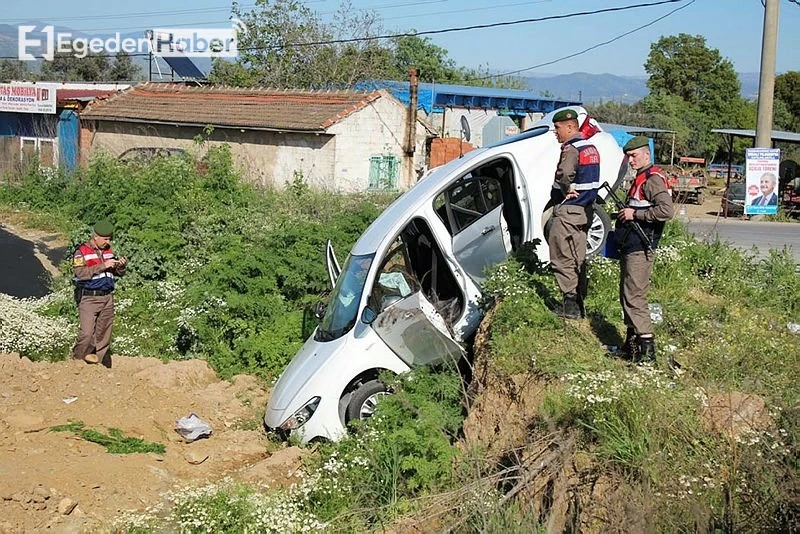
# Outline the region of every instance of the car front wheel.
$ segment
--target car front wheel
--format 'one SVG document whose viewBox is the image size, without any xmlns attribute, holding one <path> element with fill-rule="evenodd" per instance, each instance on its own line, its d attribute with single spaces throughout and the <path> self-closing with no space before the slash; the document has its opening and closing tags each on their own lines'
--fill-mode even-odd
<svg viewBox="0 0 800 534">
<path fill-rule="evenodd" d="M 346 411 L 346 422 L 349 423 L 370 418 L 374 413 L 377 405 L 381 398 L 390 394 L 384 384 L 378 380 L 370 380 L 360 385 L 357 389 L 352 392 Z"/>
</svg>

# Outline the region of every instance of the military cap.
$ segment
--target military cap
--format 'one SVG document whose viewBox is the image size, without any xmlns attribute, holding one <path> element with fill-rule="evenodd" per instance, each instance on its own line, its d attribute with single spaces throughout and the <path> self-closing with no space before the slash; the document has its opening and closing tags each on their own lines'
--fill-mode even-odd
<svg viewBox="0 0 800 534">
<path fill-rule="evenodd" d="M 644 147 L 649 147 L 650 139 L 645 136 L 636 136 L 629 140 L 624 146 L 623 151 L 626 153 L 633 150 Z"/>
<path fill-rule="evenodd" d="M 553 119 L 552 118 L 553 123 L 566 121 L 571 120 L 577 120 L 578 116 L 576 111 L 572 109 L 564 109 L 554 114 Z"/>
<path fill-rule="evenodd" d="M 98 236 L 103 237 L 111 237 L 113 233 L 113 227 L 111 223 L 107 220 L 103 220 L 96 223 L 93 228 L 93 232 Z"/>
</svg>

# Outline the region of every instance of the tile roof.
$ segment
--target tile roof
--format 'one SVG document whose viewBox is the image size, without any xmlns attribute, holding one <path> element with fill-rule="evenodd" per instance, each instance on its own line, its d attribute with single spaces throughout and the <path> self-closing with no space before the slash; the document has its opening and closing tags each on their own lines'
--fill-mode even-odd
<svg viewBox="0 0 800 534">
<path fill-rule="evenodd" d="M 285 131 L 307 131 L 322 132 L 332 125 L 381 97 L 382 91 L 361 92 L 351 91 L 310 91 L 255 88 L 236 88 L 220 86 L 192 86 L 147 82 L 102 101 L 94 101 L 81 115 L 82 119 L 180 124 L 205 125 Z"/>
<path fill-rule="evenodd" d="M 58 103 L 73 101 L 87 102 L 97 99 L 104 99 L 116 93 L 116 90 L 104 90 L 82 89 L 66 89 L 58 88 L 56 94 Z"/>
</svg>

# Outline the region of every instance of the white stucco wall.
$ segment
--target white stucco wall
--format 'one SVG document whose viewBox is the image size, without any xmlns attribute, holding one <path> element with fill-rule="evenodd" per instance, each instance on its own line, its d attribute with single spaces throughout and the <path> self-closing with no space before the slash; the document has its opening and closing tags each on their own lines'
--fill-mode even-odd
<svg viewBox="0 0 800 534">
<path fill-rule="evenodd" d="M 310 185 L 319 188 L 329 187 L 333 169 L 335 141 L 330 135 L 279 133 L 261 131 L 215 128 L 206 146 L 213 146 L 225 143 L 230 144 L 235 166 L 248 181 L 263 186 L 281 186 L 292 181 L 296 171 Z M 198 127 L 103 121 L 96 121 L 97 129 L 93 134 L 84 135 L 83 139 L 90 139 L 92 152 L 103 151 L 116 157 L 129 148 L 140 147 L 169 147 L 182 148 L 201 157 L 204 151 L 194 141 L 194 137 L 202 133 L 202 129 Z"/>
<path fill-rule="evenodd" d="M 230 145 L 236 167 L 248 181 L 264 186 L 281 186 L 291 182 L 296 174 L 312 187 L 344 192 L 359 192 L 367 190 L 369 183 L 370 156 L 389 154 L 399 157 L 398 189 L 405 190 L 416 182 L 416 171 L 423 169 L 426 157 L 425 150 L 428 131 L 423 124 L 417 122 L 416 149 L 412 160 L 405 156 L 403 148 L 406 117 L 406 108 L 398 101 L 385 92 L 380 98 L 331 126 L 325 134 L 293 133 L 282 133 L 226 128 L 215 128 L 206 146 L 212 146 L 226 143 Z M 197 146 L 193 139 L 204 132 L 198 127 L 111 121 L 96 121 L 86 120 L 82 122 L 81 149 L 85 151 L 88 145 L 92 152 L 103 151 L 115 157 L 131 147 L 169 147 L 182 148 L 201 157 L 204 149 Z"/>
<path fill-rule="evenodd" d="M 407 109 L 400 102 L 384 92 L 383 96 L 356 113 L 352 114 L 328 129 L 329 133 L 334 134 L 336 139 L 335 156 L 335 183 L 340 191 L 365 191 L 369 184 L 370 157 L 377 155 L 393 155 L 400 159 L 400 168 L 397 182 L 399 190 L 406 190 L 416 182 L 417 171 L 423 168 L 425 163 L 425 146 L 428 130 L 418 121 L 416 125 L 416 146 L 412 161 L 406 157 L 403 147 L 406 128 Z"/>
</svg>

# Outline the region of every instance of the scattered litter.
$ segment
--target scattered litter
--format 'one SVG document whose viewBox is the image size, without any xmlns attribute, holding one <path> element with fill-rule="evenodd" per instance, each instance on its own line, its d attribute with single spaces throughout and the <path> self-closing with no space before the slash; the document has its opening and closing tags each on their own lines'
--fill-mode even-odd
<svg viewBox="0 0 800 534">
<path fill-rule="evenodd" d="M 183 437 L 186 442 L 192 442 L 200 438 L 208 436 L 212 434 L 212 430 L 211 425 L 200 418 L 193 412 L 187 416 L 177 420 L 175 430 Z"/>
<path fill-rule="evenodd" d="M 663 312 L 662 307 L 660 303 L 652 303 L 648 305 L 651 320 L 653 324 L 661 324 L 663 321 Z"/>
<path fill-rule="evenodd" d="M 669 344 L 664 347 L 666 351 L 671 353 L 676 351 L 677 349 L 677 347 L 675 345 Z"/>
<path fill-rule="evenodd" d="M 800 334 L 800 324 L 791 322 L 787 324 L 787 328 L 791 333 L 796 334 Z"/>
<path fill-rule="evenodd" d="M 73 403 L 78 400 L 78 397 L 76 396 L 72 396 L 62 399 L 63 402 L 68 405 Z"/>
</svg>

